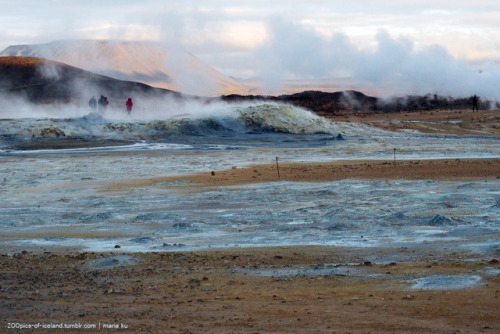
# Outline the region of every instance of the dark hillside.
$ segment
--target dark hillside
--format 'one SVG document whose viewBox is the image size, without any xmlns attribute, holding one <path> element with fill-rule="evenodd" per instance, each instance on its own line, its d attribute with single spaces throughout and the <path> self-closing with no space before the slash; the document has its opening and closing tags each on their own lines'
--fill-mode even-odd
<svg viewBox="0 0 500 334">
<path fill-rule="evenodd" d="M 274 102 L 284 102 L 308 109 L 318 114 L 323 115 L 334 114 L 349 111 L 355 112 L 360 111 L 377 111 L 378 98 L 367 96 L 360 92 L 351 90 L 347 91 L 330 93 L 318 91 L 306 91 L 289 95 L 273 96 L 248 96 L 234 95 L 222 96 L 221 99 L 228 102 L 251 101 L 256 100 Z"/>
<path fill-rule="evenodd" d="M 81 98 L 88 98 L 89 92 L 97 92 L 113 98 L 124 98 L 133 94 L 156 95 L 172 95 L 180 97 L 180 94 L 168 90 L 156 88 L 140 83 L 118 80 L 88 72 L 81 69 L 57 62 L 34 57 L 0 57 L 0 93 L 9 93 L 23 96 L 32 102 L 40 103 L 68 102 Z"/>
<path fill-rule="evenodd" d="M 221 99 L 228 102 L 255 101 L 283 102 L 305 108 L 323 116 L 330 116 L 360 113 L 364 114 L 383 113 L 416 112 L 438 110 L 451 110 L 468 109 L 472 108 L 472 97 L 446 97 L 434 94 L 420 95 L 412 95 L 401 97 L 395 97 L 388 99 L 384 99 L 368 96 L 358 91 L 350 90 L 346 91 L 330 93 L 318 91 L 306 91 L 299 93 L 289 95 L 273 96 L 248 96 L 234 95 L 222 96 Z M 479 98 L 479 110 L 488 110 L 492 108 L 500 108 L 500 103 Z"/>
</svg>

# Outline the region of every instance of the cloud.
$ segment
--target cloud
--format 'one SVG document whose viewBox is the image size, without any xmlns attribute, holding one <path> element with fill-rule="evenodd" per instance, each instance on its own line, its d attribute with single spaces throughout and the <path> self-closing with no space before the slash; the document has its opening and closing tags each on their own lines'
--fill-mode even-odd
<svg viewBox="0 0 500 334">
<path fill-rule="evenodd" d="M 387 32 L 382 30 L 377 33 L 372 44 L 362 47 L 355 45 L 347 35 L 342 33 L 334 33 L 330 38 L 308 26 L 291 22 L 280 17 L 271 17 L 268 26 L 268 40 L 254 53 L 261 63 L 260 74 L 264 87 L 268 89 L 276 89 L 284 79 L 302 78 L 323 79 L 349 79 L 361 88 L 376 87 L 385 94 L 396 94 L 412 92 L 421 94 L 436 93 L 454 96 L 463 96 L 478 94 L 491 99 L 500 99 L 500 93 L 496 87 L 500 87 L 500 65 L 491 62 L 482 64 L 481 71 L 455 58 L 444 48 L 438 45 L 432 45 L 416 47 L 416 43 L 407 37 L 394 38 Z"/>
</svg>

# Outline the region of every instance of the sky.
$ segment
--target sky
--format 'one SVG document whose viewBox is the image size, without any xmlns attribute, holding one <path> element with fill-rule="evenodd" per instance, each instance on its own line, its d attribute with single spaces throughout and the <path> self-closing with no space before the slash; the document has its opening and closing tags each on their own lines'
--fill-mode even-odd
<svg viewBox="0 0 500 334">
<path fill-rule="evenodd" d="M 60 39 L 97 39 L 144 40 L 162 42 L 166 45 L 177 44 L 228 76 L 245 79 L 258 77 L 264 87 L 279 87 L 286 80 L 296 79 L 317 81 L 328 80 L 360 87 L 384 87 L 389 90 L 401 89 L 423 93 L 437 93 L 460 95 L 476 93 L 500 100 L 500 67 L 500 1 L 494 0 L 369 0 L 340 1 L 336 0 L 244 0 L 214 0 L 172 1 L 150 0 L 137 1 L 123 0 L 85 0 L 23 0 L 15 1 L 0 0 L 0 51 L 10 45 L 44 43 Z"/>
</svg>

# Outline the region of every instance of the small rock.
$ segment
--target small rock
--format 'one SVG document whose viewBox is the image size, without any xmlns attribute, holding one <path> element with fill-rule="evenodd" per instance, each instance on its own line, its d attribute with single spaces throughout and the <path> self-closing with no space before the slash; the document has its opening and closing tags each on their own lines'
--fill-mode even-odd
<svg viewBox="0 0 500 334">
<path fill-rule="evenodd" d="M 200 285 L 201 283 L 202 282 L 198 279 L 195 278 L 191 279 L 190 279 L 188 283 L 191 285 Z"/>
<path fill-rule="evenodd" d="M 416 297 L 412 295 L 407 295 L 402 298 L 404 300 L 412 300 Z"/>
<path fill-rule="evenodd" d="M 213 171 L 211 171 L 211 175 L 214 176 L 215 176 L 215 172 Z"/>
<path fill-rule="evenodd" d="M 492 260 L 488 262 L 491 264 L 498 264 L 500 261 L 497 259 L 492 259 Z"/>
<path fill-rule="evenodd" d="M 119 245 L 115 245 L 114 248 L 116 249 L 117 248 L 121 248 L 121 246 Z"/>
<path fill-rule="evenodd" d="M 455 225 L 458 223 L 452 218 L 447 216 L 441 215 L 435 215 L 428 223 L 427 221 L 427 225 L 434 226 L 444 226 Z"/>
</svg>

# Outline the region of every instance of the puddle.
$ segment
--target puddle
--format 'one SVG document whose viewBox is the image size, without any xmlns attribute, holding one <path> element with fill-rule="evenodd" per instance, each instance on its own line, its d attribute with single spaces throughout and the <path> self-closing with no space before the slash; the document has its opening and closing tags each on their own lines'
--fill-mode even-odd
<svg viewBox="0 0 500 334">
<path fill-rule="evenodd" d="M 135 257 L 134 256 L 126 255 L 116 255 L 118 256 L 113 256 L 104 258 L 94 261 L 89 265 L 88 266 L 89 269 L 108 269 L 121 266 L 132 265 L 136 263 L 137 261 Z"/>
<path fill-rule="evenodd" d="M 232 271 L 243 275 L 265 277 L 282 277 L 280 278 L 299 276 L 323 276 L 327 275 L 348 276 L 374 276 L 374 274 L 367 274 L 360 264 L 354 263 L 348 263 L 344 264 L 324 264 L 314 265 L 307 268 L 287 267 L 283 268 L 283 267 L 276 268 L 272 267 L 243 268 L 234 270 Z"/>
<path fill-rule="evenodd" d="M 417 290 L 456 290 L 470 288 L 475 286 L 479 284 L 483 277 L 476 275 L 434 275 L 432 276 L 426 277 L 415 280 L 415 283 L 412 287 L 412 289 Z"/>
<path fill-rule="evenodd" d="M 487 276 L 500 276 L 500 269 L 490 267 L 486 267 L 485 269 L 484 267 L 484 271 Z"/>
</svg>

